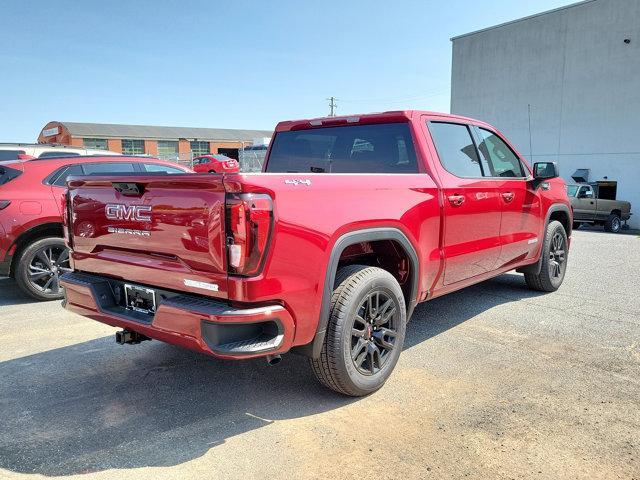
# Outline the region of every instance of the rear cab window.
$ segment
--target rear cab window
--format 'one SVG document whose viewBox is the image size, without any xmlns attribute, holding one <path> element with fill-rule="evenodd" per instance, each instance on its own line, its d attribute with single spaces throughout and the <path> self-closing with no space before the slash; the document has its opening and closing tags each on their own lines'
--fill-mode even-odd
<svg viewBox="0 0 640 480">
<path fill-rule="evenodd" d="M 419 173 L 414 144 L 408 123 L 389 123 L 387 124 L 352 125 L 304 130 L 279 132 L 275 135 L 265 172 L 275 173 Z"/>
</svg>

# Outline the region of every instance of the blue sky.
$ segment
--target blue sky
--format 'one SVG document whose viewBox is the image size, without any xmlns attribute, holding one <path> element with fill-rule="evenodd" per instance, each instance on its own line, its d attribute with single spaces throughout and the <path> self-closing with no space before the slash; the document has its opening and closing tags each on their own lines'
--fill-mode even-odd
<svg viewBox="0 0 640 480">
<path fill-rule="evenodd" d="M 552 0 L 521 1 L 495 0 L 297 1 L 208 1 L 128 0 L 43 1 L 2 0 L 2 27 L 0 31 L 0 142 L 34 141 L 43 125 L 52 120 L 227 128 L 249 128 L 272 129 L 279 120 L 327 115 L 327 96 L 338 97 L 338 114 L 409 108 L 449 111 L 451 51 L 450 37 L 568 4 L 572 1 Z"/>
</svg>

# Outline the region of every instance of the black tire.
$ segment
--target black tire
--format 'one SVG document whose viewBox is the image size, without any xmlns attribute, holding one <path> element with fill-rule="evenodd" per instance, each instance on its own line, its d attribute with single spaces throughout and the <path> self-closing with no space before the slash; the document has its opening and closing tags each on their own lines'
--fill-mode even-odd
<svg viewBox="0 0 640 480">
<path fill-rule="evenodd" d="M 581 222 L 573 222 L 572 226 L 573 230 L 576 230 L 580 228 L 581 224 Z"/>
<path fill-rule="evenodd" d="M 619 215 L 613 213 L 609 215 L 604 224 L 605 231 L 613 233 L 618 233 L 621 229 L 621 224 L 622 226 L 621 220 Z"/>
<path fill-rule="evenodd" d="M 525 281 L 529 288 L 540 291 L 549 292 L 556 291 L 562 283 L 565 275 L 568 256 L 568 239 L 563 225 L 558 221 L 551 221 L 547 227 L 545 238 L 541 254 L 541 268 L 539 274 L 525 273 Z"/>
<path fill-rule="evenodd" d="M 363 396 L 374 392 L 383 386 L 395 367 L 402 349 L 406 328 L 406 306 L 402 291 L 396 279 L 388 272 L 379 268 L 360 265 L 352 265 L 341 268 L 337 273 L 331 300 L 328 326 L 320 357 L 316 359 L 311 359 L 311 365 L 315 375 L 322 384 L 335 391 L 350 396 Z"/>
<path fill-rule="evenodd" d="M 68 251 L 62 238 L 56 237 L 47 237 L 33 241 L 23 249 L 16 260 L 15 277 L 17 284 L 25 293 L 37 300 L 46 301 L 61 299 L 63 295 L 59 282 L 59 276 L 66 271 L 70 271 Z"/>
</svg>

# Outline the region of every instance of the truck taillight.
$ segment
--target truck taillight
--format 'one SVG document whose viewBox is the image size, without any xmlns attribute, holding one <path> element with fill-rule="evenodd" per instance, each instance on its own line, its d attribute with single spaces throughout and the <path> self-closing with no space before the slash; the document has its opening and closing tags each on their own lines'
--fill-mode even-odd
<svg viewBox="0 0 640 480">
<path fill-rule="evenodd" d="M 228 262 L 230 273 L 246 276 L 255 276 L 260 272 L 270 237 L 273 221 L 273 205 L 271 197 L 265 194 L 250 194 L 228 194 L 226 200 L 226 223 Z"/>
</svg>

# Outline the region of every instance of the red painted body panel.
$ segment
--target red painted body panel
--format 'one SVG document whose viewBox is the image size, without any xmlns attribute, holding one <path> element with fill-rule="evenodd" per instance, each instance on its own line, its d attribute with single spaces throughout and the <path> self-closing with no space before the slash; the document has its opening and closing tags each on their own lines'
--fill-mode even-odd
<svg viewBox="0 0 640 480">
<path fill-rule="evenodd" d="M 4 209 L 0 210 L 0 264 L 4 263 L 8 267 L 14 250 L 22 235 L 27 233 L 38 227 L 48 225 L 61 226 L 62 221 L 61 214 L 62 196 L 67 189 L 61 187 L 48 185 L 43 182 L 51 174 L 60 168 L 69 165 L 89 163 L 125 162 L 148 163 L 159 165 L 166 165 L 189 172 L 190 170 L 165 161 L 150 158 L 118 156 L 101 157 L 97 156 L 85 157 L 52 158 L 37 160 L 4 161 L 2 165 L 11 168 L 21 170 L 22 174 L 8 183 L 0 186 L 0 200 L 8 200 L 12 203 Z"/>
<path fill-rule="evenodd" d="M 348 232 L 379 227 L 397 228 L 408 240 L 418 256 L 418 286 L 414 301 L 435 297 L 538 260 L 548 210 L 553 203 L 570 207 L 561 178 L 546 182 L 548 189 L 535 188 L 531 179 L 490 178 L 462 179 L 447 172 L 440 163 L 426 124 L 430 118 L 477 125 L 502 135 L 487 124 L 462 117 L 424 112 L 406 111 L 367 115 L 281 122 L 275 132 L 357 123 L 409 122 L 413 136 L 421 173 L 407 174 L 269 173 L 195 177 L 179 175 L 162 185 L 142 176 L 135 181 L 145 186 L 145 195 L 135 199 L 119 197 L 109 185 L 118 178 L 100 179 L 73 184 L 70 193 L 74 215 L 75 250 L 71 258 L 77 270 L 224 300 L 231 306 L 280 305 L 291 315 L 291 346 L 305 345 L 313 340 L 320 317 L 325 279 L 332 249 L 340 237 Z M 269 194 L 273 203 L 273 225 L 261 272 L 255 277 L 228 276 L 225 253 L 224 194 L 254 193 Z M 114 203 L 152 205 L 154 218 L 150 237 L 124 240 L 105 232 L 104 205 Z M 77 300 L 75 310 L 85 308 L 96 320 L 137 330 L 155 338 L 166 339 L 167 332 L 190 331 L 195 340 L 179 343 L 194 349 L 203 344 L 196 328 L 178 314 L 158 320 L 144 331 L 129 323 L 95 313 L 95 305 Z M 218 285 L 218 290 L 209 292 L 181 283 L 184 277 Z M 93 223 L 92 238 L 77 238 L 82 220 Z M 134 224 L 123 223 L 122 228 L 137 228 Z"/>
</svg>

